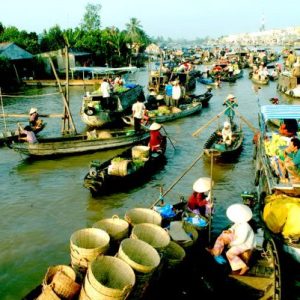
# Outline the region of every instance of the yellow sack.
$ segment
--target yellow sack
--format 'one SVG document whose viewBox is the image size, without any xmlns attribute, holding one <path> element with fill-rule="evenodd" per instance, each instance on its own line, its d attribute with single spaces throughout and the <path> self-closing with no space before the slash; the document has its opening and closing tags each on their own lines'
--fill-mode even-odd
<svg viewBox="0 0 300 300">
<path fill-rule="evenodd" d="M 296 238 L 300 236 L 300 199 L 283 195 L 268 195 L 265 200 L 266 204 L 264 208 L 263 214 L 263 218 L 267 226 L 272 232 L 277 233 L 282 233 L 285 238 L 290 237 L 296 237 Z"/>
</svg>

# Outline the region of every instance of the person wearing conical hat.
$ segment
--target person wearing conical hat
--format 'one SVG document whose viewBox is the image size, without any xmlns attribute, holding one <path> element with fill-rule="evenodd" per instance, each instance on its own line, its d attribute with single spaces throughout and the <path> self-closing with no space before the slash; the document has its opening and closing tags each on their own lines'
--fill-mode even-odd
<svg viewBox="0 0 300 300">
<path fill-rule="evenodd" d="M 149 128 L 150 132 L 150 139 L 148 145 L 150 147 L 150 151 L 153 152 L 161 152 L 165 150 L 166 137 L 160 133 L 161 125 L 161 124 L 154 122 L 153 122 Z"/>
<path fill-rule="evenodd" d="M 227 108 L 224 113 L 228 118 L 231 125 L 232 123 L 233 125 L 233 119 L 235 115 L 234 108 L 238 106 L 236 99 L 236 98 L 233 94 L 229 94 L 225 100 L 223 104 L 223 106 L 224 104 Z"/>
<path fill-rule="evenodd" d="M 206 177 L 202 177 L 200 178 L 194 182 L 193 187 L 193 191 L 188 200 L 187 206 L 188 210 L 196 214 L 198 214 L 204 216 L 208 216 L 211 212 L 211 207 L 212 209 L 210 198 L 210 193 L 208 193 L 210 190 L 213 183 L 210 178 Z"/>
<path fill-rule="evenodd" d="M 29 112 L 29 126 L 31 127 L 34 132 L 40 131 L 43 125 L 43 121 L 39 119 L 39 115 L 37 109 L 38 108 L 32 107 Z"/>
<path fill-rule="evenodd" d="M 247 265 L 247 261 L 249 258 L 249 253 L 255 248 L 256 244 L 255 234 L 248 222 L 252 217 L 252 212 L 250 208 L 243 204 L 238 203 L 230 205 L 227 209 L 226 214 L 229 220 L 234 223 L 228 230 L 224 230 L 219 236 L 215 242 L 214 247 L 211 249 L 206 248 L 208 252 L 212 254 L 217 262 L 221 263 L 227 263 L 221 255 L 226 245 L 228 248 L 226 256 L 231 267 L 232 271 L 239 271 L 238 275 L 243 275 L 250 269 Z"/>
</svg>

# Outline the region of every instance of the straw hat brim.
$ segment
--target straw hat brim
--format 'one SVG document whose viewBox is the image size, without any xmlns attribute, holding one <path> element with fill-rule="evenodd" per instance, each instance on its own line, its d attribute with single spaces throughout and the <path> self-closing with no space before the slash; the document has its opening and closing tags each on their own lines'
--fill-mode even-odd
<svg viewBox="0 0 300 300">
<path fill-rule="evenodd" d="M 211 178 L 207 177 L 202 177 L 200 178 L 194 182 L 193 187 L 193 189 L 195 192 L 202 193 L 209 191 L 214 184 L 214 182 L 211 183 Z"/>
<path fill-rule="evenodd" d="M 159 130 L 161 128 L 161 124 L 155 123 L 156 122 L 152 123 L 150 127 L 149 126 L 149 130 Z"/>
<path fill-rule="evenodd" d="M 233 94 L 229 94 L 227 97 L 227 100 L 232 99 L 236 98 L 235 97 Z"/>
<path fill-rule="evenodd" d="M 33 113 L 37 112 L 37 108 L 31 108 L 29 112 L 29 114 L 33 114 Z"/>
<path fill-rule="evenodd" d="M 229 219 L 230 220 L 235 223 L 240 223 L 247 222 L 251 219 L 253 215 L 251 209 L 247 206 L 243 204 L 236 203 L 231 205 L 227 208 L 226 214 Z"/>
</svg>

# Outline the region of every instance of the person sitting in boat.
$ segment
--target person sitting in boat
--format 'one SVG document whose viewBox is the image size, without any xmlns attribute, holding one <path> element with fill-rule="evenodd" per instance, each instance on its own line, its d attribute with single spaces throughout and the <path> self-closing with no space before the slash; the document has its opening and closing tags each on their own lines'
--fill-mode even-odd
<svg viewBox="0 0 300 300">
<path fill-rule="evenodd" d="M 228 230 L 224 230 L 219 236 L 216 240 L 214 245 L 212 249 L 207 248 L 208 252 L 213 255 L 216 261 L 221 263 L 225 263 L 224 258 L 222 262 L 222 257 L 221 255 L 226 246 L 227 247 L 226 256 L 233 272 L 239 271 L 238 275 L 244 275 L 249 269 L 247 262 L 250 258 L 250 254 L 256 245 L 255 233 L 251 227 L 248 222 L 252 219 L 252 212 L 250 208 L 246 205 L 237 203 L 230 205 L 227 209 L 226 214 L 230 221 L 234 223 Z"/>
<path fill-rule="evenodd" d="M 285 181 L 287 175 L 293 181 L 300 181 L 300 140 L 296 137 L 292 138 L 288 146 L 284 151 L 283 156 L 283 160 L 281 159 L 278 160 L 280 169 L 280 176 L 282 181 Z"/>
<path fill-rule="evenodd" d="M 198 214 L 204 216 L 208 216 L 211 214 L 212 210 L 212 206 L 210 197 L 210 193 L 206 194 L 206 193 L 210 191 L 212 186 L 213 186 L 213 183 L 210 178 L 204 177 L 200 178 L 194 182 L 193 187 L 193 191 L 188 200 L 187 207 L 188 210 L 196 214 Z"/>
<path fill-rule="evenodd" d="M 30 109 L 29 114 L 29 124 L 32 129 L 34 132 L 39 131 L 42 129 L 43 125 L 43 121 L 39 119 L 39 115 L 37 110 L 38 109 L 34 107 Z"/>
<path fill-rule="evenodd" d="M 232 135 L 231 124 L 227 121 L 225 121 L 223 127 L 222 131 L 221 132 L 222 137 L 222 141 L 226 146 L 230 146 L 232 143 L 233 138 Z"/>
<path fill-rule="evenodd" d="M 19 136 L 19 140 L 34 144 L 34 143 L 38 143 L 37 139 L 33 131 L 31 126 L 28 125 L 23 128 L 22 127 L 19 123 L 18 125 L 18 129 L 20 134 Z"/>
<path fill-rule="evenodd" d="M 298 123 L 296 119 L 284 119 L 282 124 L 280 125 L 279 129 L 279 133 L 284 136 L 291 137 L 297 135 L 298 129 Z"/>
<path fill-rule="evenodd" d="M 231 125 L 233 124 L 233 119 L 235 115 L 234 108 L 238 106 L 235 95 L 229 94 L 223 104 L 223 106 L 224 104 L 227 108 L 224 113 L 228 118 Z"/>
<path fill-rule="evenodd" d="M 150 139 L 148 145 L 150 147 L 150 151 L 153 152 L 162 152 L 165 147 L 166 139 L 166 137 L 160 133 L 161 126 L 162 125 L 155 122 L 151 124 L 150 128 L 149 126 L 150 134 Z"/>
</svg>

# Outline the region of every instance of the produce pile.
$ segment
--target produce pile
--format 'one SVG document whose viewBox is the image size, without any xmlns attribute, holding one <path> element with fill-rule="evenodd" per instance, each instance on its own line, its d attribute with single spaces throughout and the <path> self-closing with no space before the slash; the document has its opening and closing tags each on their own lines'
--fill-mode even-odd
<svg viewBox="0 0 300 300">
<path fill-rule="evenodd" d="M 273 133 L 271 138 L 269 140 L 265 140 L 264 144 L 266 153 L 269 156 L 277 156 L 282 157 L 283 155 L 284 148 L 286 147 L 288 143 L 286 138 L 278 134 L 274 133 Z"/>
</svg>

